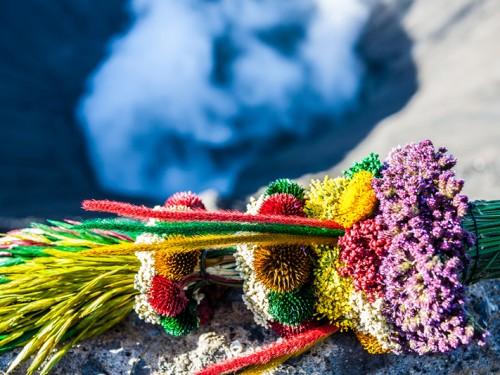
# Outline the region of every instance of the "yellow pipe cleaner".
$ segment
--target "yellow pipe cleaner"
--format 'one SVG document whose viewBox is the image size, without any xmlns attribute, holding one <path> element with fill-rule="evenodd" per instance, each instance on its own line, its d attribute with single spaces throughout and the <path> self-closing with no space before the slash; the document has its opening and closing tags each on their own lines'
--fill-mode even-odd
<svg viewBox="0 0 500 375">
<path fill-rule="evenodd" d="M 159 251 L 186 252 L 202 249 L 216 249 L 246 243 L 251 243 L 262 246 L 277 245 L 308 244 L 332 244 L 336 242 L 337 238 L 330 238 L 310 236 L 294 235 L 278 234 L 240 233 L 242 234 L 220 235 L 205 235 L 181 238 L 177 237 L 166 239 L 161 242 L 150 244 L 144 244 L 126 243 L 99 247 L 83 251 L 79 254 L 90 256 L 99 255 L 126 255 L 133 254 L 138 251 Z"/>
</svg>

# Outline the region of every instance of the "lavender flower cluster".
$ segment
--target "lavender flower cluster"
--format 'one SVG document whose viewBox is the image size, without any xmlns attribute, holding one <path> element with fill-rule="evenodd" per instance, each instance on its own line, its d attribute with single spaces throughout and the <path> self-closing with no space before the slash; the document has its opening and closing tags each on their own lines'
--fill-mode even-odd
<svg viewBox="0 0 500 375">
<path fill-rule="evenodd" d="M 468 209 L 468 198 L 460 193 L 464 181 L 456 179 L 452 168 L 457 161 L 442 148 L 435 150 L 431 141 L 427 140 L 397 148 L 390 154 L 383 168 L 382 177 L 373 181 L 373 186 L 380 204 L 376 221 L 383 226 L 385 235 L 390 242 L 387 254 L 382 261 L 380 271 L 385 279 L 385 302 L 384 313 L 388 321 L 393 327 L 397 341 L 404 350 L 423 354 L 431 352 L 446 352 L 471 342 L 475 337 L 485 334 L 475 329 L 465 309 L 465 290 L 461 278 L 468 262 L 465 249 L 474 239 L 462 228 L 461 222 Z"/>
</svg>

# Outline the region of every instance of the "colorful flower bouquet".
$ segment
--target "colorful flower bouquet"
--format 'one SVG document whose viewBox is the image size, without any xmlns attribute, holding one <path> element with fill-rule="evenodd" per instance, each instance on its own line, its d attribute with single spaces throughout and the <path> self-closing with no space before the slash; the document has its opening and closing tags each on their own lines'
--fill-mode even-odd
<svg viewBox="0 0 500 375">
<path fill-rule="evenodd" d="M 339 330 L 352 330 L 368 353 L 444 353 L 475 342 L 483 346 L 488 334 L 468 305 L 466 287 L 473 282 L 500 276 L 500 201 L 470 201 L 460 193 L 464 182 L 457 179 L 452 169 L 457 161 L 442 148 L 435 149 L 430 140 L 395 148 L 383 164 L 374 153 L 355 164 L 340 177 L 312 181 L 307 189 L 285 178 L 272 182 L 258 199 L 251 199 L 246 213 L 231 211 L 207 211 L 201 199 L 193 193 L 176 193 L 161 206 L 152 208 L 111 201 L 83 201 L 83 209 L 120 215 L 112 218 L 33 224 L 31 228 L 12 231 L 0 238 L 0 352 L 23 347 L 6 372 L 12 372 L 21 362 L 33 357 L 27 373 L 47 373 L 70 348 L 85 339 L 103 333 L 134 310 L 145 322 L 160 325 L 168 335 L 178 336 L 189 334 L 201 324 L 207 324 L 213 312 L 210 300 L 220 286 L 242 288 L 244 302 L 252 312 L 257 323 L 274 331 L 281 337 L 278 341 L 241 357 L 233 358 L 202 370 L 199 374 L 215 374 L 236 372 L 259 373 L 302 353 Z"/>
</svg>

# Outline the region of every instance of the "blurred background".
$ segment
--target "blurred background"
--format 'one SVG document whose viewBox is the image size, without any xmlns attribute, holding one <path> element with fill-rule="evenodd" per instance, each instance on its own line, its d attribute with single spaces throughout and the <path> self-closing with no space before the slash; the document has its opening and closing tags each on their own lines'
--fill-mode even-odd
<svg viewBox="0 0 500 375">
<path fill-rule="evenodd" d="M 78 217 L 82 198 L 115 198 L 150 204 L 160 203 L 171 193 L 185 189 L 204 194 L 222 207 L 241 207 L 246 197 L 274 178 L 337 172 L 374 150 L 384 156 L 394 145 L 429 138 L 437 145 L 446 145 L 459 159 L 458 173 L 466 179 L 466 191 L 474 198 L 500 197 L 500 181 L 500 2 L 493 0 L 282 0 L 105 0 L 5 0 L 0 2 L 0 229 L 16 228 L 39 218 Z"/>
</svg>

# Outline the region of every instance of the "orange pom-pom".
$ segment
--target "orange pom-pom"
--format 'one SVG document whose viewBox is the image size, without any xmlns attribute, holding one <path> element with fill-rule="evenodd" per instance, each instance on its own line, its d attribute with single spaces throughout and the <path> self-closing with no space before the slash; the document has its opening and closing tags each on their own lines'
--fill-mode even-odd
<svg viewBox="0 0 500 375">
<path fill-rule="evenodd" d="M 179 281 L 193 272 L 198 262 L 200 255 L 200 251 L 195 251 L 175 253 L 168 251 L 160 251 L 155 252 L 154 256 L 155 262 L 155 268 L 157 273 L 170 279 L 175 281 Z"/>
</svg>

